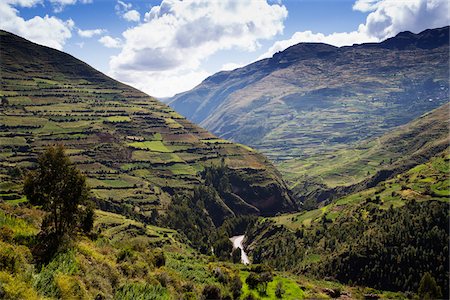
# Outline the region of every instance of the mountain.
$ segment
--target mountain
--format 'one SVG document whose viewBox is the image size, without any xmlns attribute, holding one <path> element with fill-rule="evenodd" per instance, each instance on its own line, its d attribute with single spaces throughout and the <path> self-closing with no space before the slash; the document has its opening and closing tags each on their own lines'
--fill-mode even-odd
<svg viewBox="0 0 450 300">
<path fill-rule="evenodd" d="M 350 144 L 372 137 L 378 136 L 396 126 L 404 124 L 437 107 L 448 101 L 449 83 L 449 26 L 417 33 L 404 32 L 382 42 L 340 47 L 317 43 L 300 43 L 270 57 L 235 70 L 220 72 L 209 77 L 192 90 L 175 96 L 167 102 L 176 111 L 221 137 L 238 142 L 243 142 L 261 151 L 274 161 L 278 162 L 298 157 L 302 158 L 327 151 L 345 148 Z"/>
<path fill-rule="evenodd" d="M 338 199 L 317 209 L 265 219 L 257 223 L 247 234 L 246 249 L 253 262 L 265 262 L 278 269 L 292 271 L 298 274 L 334 279 L 344 283 L 394 291 L 417 291 L 425 273 L 429 272 L 443 293 L 440 298 L 447 299 L 449 294 L 449 250 L 448 246 L 449 234 L 448 227 L 450 192 L 449 186 L 450 174 L 449 169 L 450 155 L 449 150 L 399 174 L 394 178 L 380 182 L 372 187 Z"/>
<path fill-rule="evenodd" d="M 228 180 L 225 184 L 227 191 L 218 191 L 217 185 L 208 190 L 212 195 L 205 204 L 207 211 L 222 212 L 217 216 L 209 216 L 215 224 L 220 224 L 224 218 L 242 214 L 273 215 L 278 212 L 296 209 L 279 173 L 264 156 L 247 147 L 224 140 L 193 124 L 167 106 L 140 91 L 109 78 L 81 61 L 65 53 L 35 44 L 5 31 L 0 31 L 0 94 L 1 98 L 0 115 L 0 179 L 0 194 L 3 200 L 21 201 L 21 179 L 26 170 L 33 167 L 37 154 L 47 146 L 58 143 L 64 144 L 71 159 L 88 178 L 88 183 L 99 206 L 104 209 L 151 220 L 158 214 L 164 215 L 174 195 L 205 186 L 205 168 L 221 167 Z"/>
<path fill-rule="evenodd" d="M 426 161 L 433 157 L 447 151 L 450 145 L 449 124 L 450 105 L 448 103 L 404 125 L 395 128 L 380 137 L 359 142 L 355 147 L 314 155 L 304 159 L 294 159 L 286 161 L 280 164 L 280 168 L 284 170 L 285 178 L 299 199 L 303 202 L 308 202 L 308 207 L 314 206 L 316 202 L 327 201 L 338 198 L 350 193 L 372 187 L 379 183 Z"/>
</svg>

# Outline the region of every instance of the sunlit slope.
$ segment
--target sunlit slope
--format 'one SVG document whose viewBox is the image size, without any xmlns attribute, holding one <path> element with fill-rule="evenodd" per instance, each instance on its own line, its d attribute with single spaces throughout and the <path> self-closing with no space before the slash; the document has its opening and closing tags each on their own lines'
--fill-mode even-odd
<svg viewBox="0 0 450 300">
<path fill-rule="evenodd" d="M 425 162 L 432 157 L 444 151 L 450 145 L 449 126 L 450 105 L 446 104 L 434 110 L 405 125 L 398 127 L 378 138 L 365 141 L 360 143 L 354 148 L 333 151 L 320 155 L 315 155 L 305 159 L 295 159 L 284 162 L 279 166 L 285 175 L 285 179 L 290 183 L 297 194 L 304 199 L 313 199 L 325 200 L 331 197 L 335 199 L 354 190 L 374 186 L 379 182 L 394 175 L 405 171 L 417 165 Z"/>
<path fill-rule="evenodd" d="M 0 194 L 4 200 L 20 200 L 20 179 L 26 169 L 32 166 L 38 152 L 48 145 L 59 143 L 64 144 L 71 159 L 88 177 L 88 182 L 99 204 L 105 209 L 149 216 L 151 210 L 164 211 L 171 198 L 177 191 L 190 189 L 203 182 L 198 172 L 208 165 L 221 163 L 221 159 L 236 175 L 232 185 L 243 201 L 255 207 L 255 213 L 273 214 L 279 211 L 289 210 L 293 207 L 285 186 L 278 172 L 263 156 L 248 148 L 224 140 L 193 124 L 157 100 L 135 89 L 114 80 L 97 71 L 86 64 L 65 53 L 35 44 L 12 34 L 0 31 L 0 94 L 1 98 L 0 115 Z M 236 190 L 246 189 L 245 195 Z"/>
<path fill-rule="evenodd" d="M 338 48 L 330 45 L 315 43 L 300 43 L 276 54 L 271 58 L 262 60 L 232 71 L 225 71 L 214 74 L 192 90 L 175 96 L 168 102 L 176 111 L 221 137 L 247 144 L 261 151 L 274 161 L 279 162 L 294 158 L 302 158 L 332 150 L 347 148 L 350 144 L 386 133 L 392 128 L 404 124 L 441 105 L 448 102 L 449 27 L 424 30 L 420 33 L 403 32 L 394 37 L 380 43 L 371 43 Z"/>
</svg>

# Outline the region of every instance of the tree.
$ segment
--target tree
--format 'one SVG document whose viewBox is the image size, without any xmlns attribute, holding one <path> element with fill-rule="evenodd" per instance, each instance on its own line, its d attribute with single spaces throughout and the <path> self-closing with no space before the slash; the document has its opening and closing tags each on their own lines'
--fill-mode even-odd
<svg viewBox="0 0 450 300">
<path fill-rule="evenodd" d="M 436 283 L 435 279 L 432 277 L 430 273 L 426 272 L 422 277 L 419 286 L 418 293 L 420 298 L 423 299 L 441 299 L 442 297 L 442 293 L 440 288 Z"/>
<path fill-rule="evenodd" d="M 234 299 L 239 299 L 240 295 L 241 297 L 242 289 L 242 282 L 239 276 L 240 275 L 236 275 L 232 277 L 230 281 L 230 290 Z"/>
<path fill-rule="evenodd" d="M 211 299 L 212 300 L 218 300 L 222 299 L 221 292 L 220 288 L 214 285 L 206 285 L 203 290 L 201 299 L 207 300 Z"/>
<path fill-rule="evenodd" d="M 233 263 L 239 263 L 241 262 L 241 258 L 242 254 L 241 253 L 241 249 L 239 248 L 237 248 L 232 251 L 232 259 Z"/>
<path fill-rule="evenodd" d="M 275 296 L 278 298 L 282 298 L 284 293 L 285 293 L 285 289 L 284 291 L 283 287 L 281 280 L 279 283 L 278 281 L 275 292 Z"/>
<path fill-rule="evenodd" d="M 59 241 L 65 236 L 70 236 L 76 233 L 80 228 L 84 231 L 88 231 L 92 229 L 93 220 L 94 214 L 88 200 L 89 190 L 86 184 L 86 179 L 64 153 L 64 147 L 61 145 L 50 147 L 38 157 L 38 164 L 36 170 L 30 171 L 25 178 L 24 183 L 24 192 L 31 204 L 41 206 L 43 210 L 49 212 L 42 225 L 42 229 Z"/>
</svg>

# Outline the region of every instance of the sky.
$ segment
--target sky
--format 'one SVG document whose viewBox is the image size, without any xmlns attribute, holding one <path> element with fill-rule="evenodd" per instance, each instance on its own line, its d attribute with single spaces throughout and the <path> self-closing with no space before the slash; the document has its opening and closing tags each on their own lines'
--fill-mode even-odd
<svg viewBox="0 0 450 300">
<path fill-rule="evenodd" d="M 231 70 L 270 56 L 300 42 L 321 42 L 339 46 L 368 42 L 377 42 L 407 30 L 417 33 L 426 29 L 449 25 L 450 5 L 448 0 L 183 0 L 0 0 L 0 29 L 11 32 L 37 43 L 67 52 L 113 78 L 131 85 L 153 96 L 163 98 L 191 89 L 207 77 L 221 70 Z"/>
</svg>

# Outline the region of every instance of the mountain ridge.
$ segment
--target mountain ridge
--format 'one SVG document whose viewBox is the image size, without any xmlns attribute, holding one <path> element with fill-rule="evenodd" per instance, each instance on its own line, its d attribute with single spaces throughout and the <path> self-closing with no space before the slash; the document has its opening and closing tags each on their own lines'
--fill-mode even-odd
<svg viewBox="0 0 450 300">
<path fill-rule="evenodd" d="M 189 191 L 205 182 L 199 173 L 207 167 L 224 163 L 230 175 L 230 187 L 237 197 L 224 201 L 217 199 L 219 205 L 230 215 L 240 214 L 239 206 L 253 207 L 253 214 L 274 214 L 279 211 L 293 210 L 295 206 L 279 173 L 263 156 L 250 148 L 220 139 L 203 129 L 191 123 L 168 107 L 155 99 L 129 86 L 112 79 L 72 56 L 60 51 L 33 43 L 1 30 L 0 35 L 1 71 L 0 94 L 1 98 L 0 115 L 2 132 L 0 139 L 2 150 L 0 159 L 2 180 L 0 195 L 5 199 L 21 199 L 20 182 L 22 173 L 32 167 L 37 153 L 50 144 L 64 143 L 72 160 L 88 177 L 88 182 L 103 209 L 140 216 L 149 220 L 153 211 L 163 213 L 174 194 L 183 191 Z"/>
<path fill-rule="evenodd" d="M 231 71 L 223 71 L 210 76 L 192 90 L 176 95 L 168 101 L 169 105 L 188 118 L 222 137 L 239 142 L 244 141 L 276 161 L 318 153 L 328 148 L 338 148 L 350 143 L 383 133 L 388 129 L 405 123 L 444 103 L 448 89 L 448 71 L 446 67 L 448 55 L 448 27 L 422 31 L 418 34 L 401 33 L 380 43 L 369 43 L 351 46 L 337 47 L 319 43 L 301 43 L 290 47 L 274 56 Z"/>
</svg>

